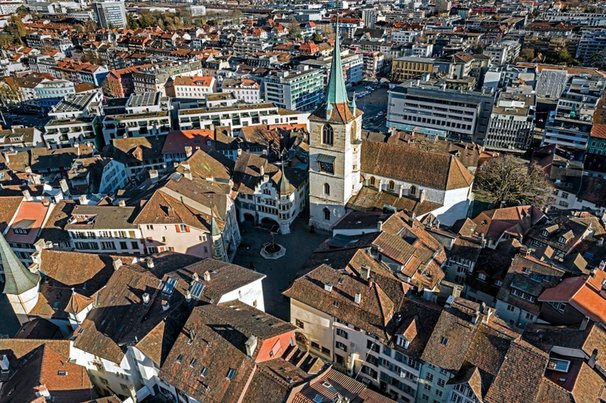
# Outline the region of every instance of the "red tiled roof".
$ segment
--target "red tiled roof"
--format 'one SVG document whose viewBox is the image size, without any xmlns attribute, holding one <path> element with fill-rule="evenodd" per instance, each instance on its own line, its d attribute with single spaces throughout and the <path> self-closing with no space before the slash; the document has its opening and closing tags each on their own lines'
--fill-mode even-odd
<svg viewBox="0 0 606 403">
<path fill-rule="evenodd" d="M 606 139 L 606 124 L 602 123 L 602 124 L 597 123 L 599 124 L 594 124 L 591 131 L 591 137 L 594 138 Z"/>
<path fill-rule="evenodd" d="M 25 202 L 24 200 L 21 204 L 17 212 L 6 236 L 7 242 L 33 244 L 36 240 L 37 236 L 41 229 L 46 215 L 50 207 L 45 206 L 40 202 Z M 13 231 L 17 226 L 27 230 L 27 234 L 18 234 Z"/>
<path fill-rule="evenodd" d="M 593 275 L 588 277 L 583 276 L 566 279 L 556 286 L 546 290 L 539 296 L 539 301 L 556 302 L 566 302 L 571 304 L 575 309 L 588 316 L 595 321 L 606 324 L 606 299 L 602 293 L 603 282 L 606 281 L 606 272 L 597 269 Z"/>
<path fill-rule="evenodd" d="M 195 149 L 197 147 L 207 152 L 213 150 L 214 131 L 205 129 L 195 129 L 193 130 L 183 130 L 170 132 L 167 137 L 162 150 L 162 154 L 180 154 L 184 153 L 184 148 L 189 145 Z M 211 141 L 210 145 L 207 141 Z"/>
</svg>

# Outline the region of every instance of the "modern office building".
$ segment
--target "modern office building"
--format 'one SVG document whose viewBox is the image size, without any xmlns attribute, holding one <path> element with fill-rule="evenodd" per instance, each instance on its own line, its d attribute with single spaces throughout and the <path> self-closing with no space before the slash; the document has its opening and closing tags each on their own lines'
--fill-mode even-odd
<svg viewBox="0 0 606 403">
<path fill-rule="evenodd" d="M 316 108 L 323 100 L 323 76 L 321 70 L 310 69 L 305 65 L 301 70 L 295 71 L 283 71 L 273 72 L 265 78 L 265 100 L 285 109 L 303 111 L 310 111 Z"/>
<path fill-rule="evenodd" d="M 127 21 L 125 5 L 125 1 L 101 1 L 93 3 L 93 9 L 94 9 L 98 24 L 103 28 L 123 28 L 127 26 Z"/>
<path fill-rule="evenodd" d="M 589 139 L 592 127 L 593 117 L 598 102 L 606 86 L 606 82 L 603 78 L 584 76 L 573 76 L 567 81 L 565 90 L 558 100 L 556 110 L 551 112 L 547 120 L 544 135 L 543 144 L 557 144 L 580 149 L 587 149 Z"/>
<path fill-rule="evenodd" d="M 493 109 L 491 115 L 487 134 L 483 144 L 487 149 L 522 152 L 527 150 L 531 144 L 534 129 L 535 107 L 535 95 L 529 94 L 522 94 L 503 92 L 500 95 L 496 105 Z"/>
<path fill-rule="evenodd" d="M 397 86 L 389 90 L 387 118 L 387 126 L 398 130 L 413 131 L 421 128 L 434 135 L 467 141 L 482 142 L 486 134 L 493 104 L 493 96 L 478 92 L 452 90 L 423 83 L 413 82 L 408 82 L 404 85 Z"/>
</svg>

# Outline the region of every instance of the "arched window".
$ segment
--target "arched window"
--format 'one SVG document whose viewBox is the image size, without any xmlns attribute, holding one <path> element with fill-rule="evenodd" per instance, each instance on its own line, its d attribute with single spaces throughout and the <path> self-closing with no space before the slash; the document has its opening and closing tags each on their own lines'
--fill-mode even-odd
<svg viewBox="0 0 606 403">
<path fill-rule="evenodd" d="M 322 143 L 326 145 L 333 145 L 333 128 L 328 124 L 327 124 L 323 126 L 322 133 Z"/>
<path fill-rule="evenodd" d="M 370 179 L 370 184 L 371 186 L 375 186 L 376 182 L 376 178 L 373 176 L 371 176 Z"/>
<path fill-rule="evenodd" d="M 324 190 L 324 194 L 326 195 L 330 195 L 330 185 L 327 183 L 326 182 L 323 186 Z"/>
<path fill-rule="evenodd" d="M 328 208 L 324 208 L 323 211 L 324 215 L 324 219 L 327 221 L 331 220 L 330 219 L 331 214 L 329 209 Z"/>
<path fill-rule="evenodd" d="M 389 181 L 388 186 L 389 190 L 395 190 L 395 182 L 393 181 Z"/>
<path fill-rule="evenodd" d="M 417 191 L 417 190 L 416 186 L 412 185 L 410 188 L 410 194 L 412 195 L 416 195 Z"/>
</svg>

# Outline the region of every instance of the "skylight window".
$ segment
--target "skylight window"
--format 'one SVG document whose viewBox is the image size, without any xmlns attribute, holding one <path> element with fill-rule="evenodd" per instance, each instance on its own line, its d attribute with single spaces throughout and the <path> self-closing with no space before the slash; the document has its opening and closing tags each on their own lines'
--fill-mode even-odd
<svg viewBox="0 0 606 403">
<path fill-rule="evenodd" d="M 200 370 L 200 375 L 201 377 L 205 377 L 206 376 L 208 372 L 208 368 L 206 367 L 202 367 L 201 372 Z"/>
<path fill-rule="evenodd" d="M 182 363 L 183 359 L 184 359 L 184 355 L 183 354 L 179 354 L 176 359 L 177 364 L 178 363 Z"/>
<path fill-rule="evenodd" d="M 170 277 L 165 281 L 162 292 L 165 294 L 170 295 L 172 295 L 173 292 L 177 282 L 177 280 L 171 277 Z"/>
<path fill-rule="evenodd" d="M 549 369 L 559 372 L 567 373 L 569 370 L 570 365 L 570 361 L 555 358 L 551 358 L 548 365 Z"/>
<path fill-rule="evenodd" d="M 236 370 L 232 368 L 231 367 L 228 371 L 226 376 L 228 380 L 232 380 L 235 376 L 236 374 Z"/>
<path fill-rule="evenodd" d="M 440 339 L 440 344 L 445 345 L 449 344 L 448 343 L 448 338 L 443 336 Z"/>
</svg>

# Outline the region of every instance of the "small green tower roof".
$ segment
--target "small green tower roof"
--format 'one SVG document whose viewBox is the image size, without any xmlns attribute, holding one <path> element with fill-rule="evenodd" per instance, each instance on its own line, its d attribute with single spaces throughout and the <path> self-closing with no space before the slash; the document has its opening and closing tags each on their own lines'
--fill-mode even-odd
<svg viewBox="0 0 606 403">
<path fill-rule="evenodd" d="M 39 274 L 34 274 L 25 267 L 12 250 L 2 233 L 0 233 L 0 258 L 5 276 L 4 294 L 19 295 L 29 290 L 34 288 L 38 285 L 40 278 Z"/>
</svg>

